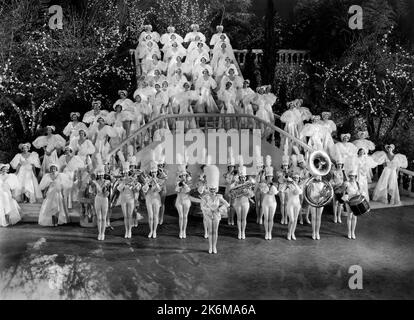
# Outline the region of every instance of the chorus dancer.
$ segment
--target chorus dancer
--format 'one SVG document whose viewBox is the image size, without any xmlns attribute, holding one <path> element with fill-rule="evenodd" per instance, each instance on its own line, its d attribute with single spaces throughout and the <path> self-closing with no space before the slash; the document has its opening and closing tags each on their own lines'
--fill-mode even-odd
<svg viewBox="0 0 414 320">
<path fill-rule="evenodd" d="M 337 131 L 337 127 L 334 121 L 333 122 L 330 118 L 332 114 L 331 112 L 322 112 L 321 115 L 322 118 L 320 124 L 325 128 L 327 133 L 324 137 L 323 145 L 323 149 L 327 151 L 332 154 L 333 154 L 334 150 L 333 151 L 334 143 L 332 137 L 336 132 Z"/>
<path fill-rule="evenodd" d="M 226 85 L 225 89 L 218 92 L 218 98 L 222 105 L 220 113 L 230 115 L 236 113 L 236 92 L 232 88 L 232 82 L 228 81 Z M 235 118 L 226 117 L 224 120 L 221 117 L 219 120 L 219 127 L 228 130 L 237 127 L 237 119 Z"/>
<path fill-rule="evenodd" d="M 30 152 L 31 144 L 29 143 L 21 143 L 18 147 L 21 151 L 21 153 L 16 154 L 10 163 L 12 168 L 16 170 L 16 174 L 18 181 L 18 186 L 15 191 L 15 196 L 18 202 L 26 202 L 35 203 L 42 199 L 42 194 L 35 173 L 35 168 L 41 168 L 41 166 L 38 154 L 35 152 Z"/>
<path fill-rule="evenodd" d="M 159 214 L 161 206 L 161 198 L 160 193 L 162 189 L 161 182 L 157 177 L 158 167 L 156 162 L 153 159 L 150 164 L 149 174 L 145 176 L 144 184 L 142 186 L 142 190 L 145 196 L 146 207 L 148 214 L 148 220 L 150 232 L 148 235 L 148 238 L 156 238 L 157 234 L 156 232 L 159 222 Z"/>
<path fill-rule="evenodd" d="M 285 191 L 287 195 L 287 203 L 286 207 L 287 215 L 289 219 L 287 239 L 292 240 L 290 239 L 296 240 L 295 233 L 298 217 L 300 213 L 301 209 L 301 201 L 300 196 L 303 192 L 302 188 L 299 183 L 300 181 L 300 174 L 298 170 L 294 170 L 291 175 L 287 180 L 286 189 Z"/>
<path fill-rule="evenodd" d="M 21 220 L 21 217 L 19 212 L 20 208 L 16 200 L 14 199 L 12 194 L 14 190 L 18 189 L 19 185 L 19 182 L 16 175 L 7 173 L 11 165 L 5 164 L 0 163 L 0 226 L 5 227 L 15 224 Z"/>
<path fill-rule="evenodd" d="M 324 136 L 325 129 L 321 126 L 320 122 L 321 118 L 319 115 L 314 115 L 316 116 L 312 116 L 312 123 L 309 123 L 305 124 L 301 131 L 299 135 L 301 140 L 303 140 L 307 137 L 310 139 L 306 142 L 312 149 L 317 150 L 323 150 L 323 146 Z"/>
<path fill-rule="evenodd" d="M 234 53 L 233 49 L 230 43 L 225 41 L 226 40 L 219 39 L 221 40 L 217 42 L 212 50 L 212 55 L 211 64 L 214 72 L 216 72 L 215 76 L 220 78 L 220 74 L 217 74 L 221 65 L 225 64 L 226 59 L 227 57 L 229 58 L 231 63 L 234 64 L 239 74 L 241 74 L 241 71 L 236 59 Z M 224 72 L 228 70 L 223 70 Z"/>
<path fill-rule="evenodd" d="M 168 80 L 170 84 L 173 89 L 171 94 L 173 96 L 180 93 L 184 91 L 184 84 L 187 83 L 189 84 L 189 89 L 191 88 L 191 84 L 189 83 L 187 78 L 183 73 L 181 68 L 176 68 L 178 69 L 175 69 L 173 74 L 169 77 L 168 76 Z"/>
<path fill-rule="evenodd" d="M 364 148 L 359 148 L 357 153 L 358 155 L 354 160 L 355 164 L 354 168 L 357 167 L 357 179 L 361 193 L 369 203 L 370 200 L 369 191 L 369 187 L 368 183 L 371 170 L 379 165 L 372 157 L 367 154 L 367 150 Z"/>
<path fill-rule="evenodd" d="M 180 56 L 176 56 L 174 60 L 170 60 L 170 62 L 167 67 L 167 76 L 170 81 L 172 77 L 174 77 L 177 72 L 178 69 L 180 69 L 180 73 L 179 71 L 180 76 L 185 76 L 184 73 L 186 74 L 190 74 L 191 72 L 191 70 L 187 70 L 186 68 L 186 64 L 183 62 L 183 58 Z"/>
<path fill-rule="evenodd" d="M 263 161 L 263 157 L 260 152 L 260 147 L 256 147 L 255 151 L 256 171 L 256 175 L 255 179 L 256 183 L 255 193 L 256 217 L 257 217 L 256 222 L 258 224 L 263 224 L 263 217 L 262 202 L 264 194 L 260 188 L 260 183 L 266 183 L 266 174 L 265 167 Z M 271 167 L 271 157 L 270 160 L 268 155 L 266 158 L 266 165 L 268 162 Z M 273 179 L 273 172 L 272 174 L 272 181 Z"/>
<path fill-rule="evenodd" d="M 161 85 L 163 81 L 167 79 L 161 72 L 159 69 L 154 69 L 152 72 L 147 75 L 146 79 L 148 80 L 149 86 L 153 87 L 154 88 L 157 83 Z M 153 95 L 150 96 L 154 96 L 155 95 L 155 91 Z"/>
<path fill-rule="evenodd" d="M 183 44 L 184 40 L 180 35 L 175 32 L 175 27 L 173 26 L 168 26 L 167 28 L 167 32 L 162 35 L 161 34 L 160 43 L 164 46 L 171 42 L 175 41 L 181 44 L 182 42 Z"/>
<path fill-rule="evenodd" d="M 372 157 L 379 165 L 384 165 L 384 168 L 380 177 L 377 183 L 373 193 L 373 201 L 379 201 L 383 203 L 388 204 L 396 205 L 400 204 L 400 198 L 398 182 L 398 173 L 401 168 L 407 168 L 408 164 L 407 157 L 401 153 L 394 154 L 395 147 L 394 143 L 389 145 L 385 145 L 385 151 L 378 151 L 373 154 Z"/>
<path fill-rule="evenodd" d="M 202 55 L 199 59 L 195 61 L 193 66 L 191 68 L 191 72 L 188 73 L 190 73 L 192 77 L 192 82 L 196 82 L 201 76 L 202 78 L 203 72 L 206 68 L 211 76 L 213 73 L 211 66 L 208 64 L 209 60 L 209 59 L 208 55 Z"/>
<path fill-rule="evenodd" d="M 156 83 L 155 86 L 156 92 L 155 96 L 151 97 L 150 102 L 151 106 L 152 104 L 152 109 L 151 120 L 153 120 L 165 114 L 167 114 L 168 110 L 167 108 L 169 104 L 169 98 L 167 94 L 161 89 L 161 83 Z M 166 120 L 162 120 L 161 124 L 154 126 L 155 130 L 163 128 L 168 129 L 169 129 L 168 123 Z"/>
<path fill-rule="evenodd" d="M 138 130 L 141 126 L 150 121 L 151 114 L 152 112 L 152 108 L 148 101 L 148 97 L 141 93 L 135 92 L 134 95 L 134 99 L 135 101 L 133 105 L 135 117 L 131 124 L 131 132 Z"/>
<path fill-rule="evenodd" d="M 160 36 L 158 32 L 154 31 L 153 32 L 153 28 L 151 24 L 147 24 L 149 25 L 144 25 L 144 30 L 140 35 L 138 39 L 139 42 L 143 42 L 151 40 L 152 41 L 159 42 L 160 40 Z"/>
<path fill-rule="evenodd" d="M 237 102 L 238 106 L 237 111 L 239 114 L 254 115 L 254 112 L 251 101 L 255 98 L 255 93 L 250 87 L 250 80 L 246 79 L 243 83 L 242 87 L 238 89 L 237 96 Z M 249 118 L 243 117 L 241 120 L 241 124 L 242 128 L 254 128 L 254 118 Z"/>
<path fill-rule="evenodd" d="M 116 137 L 117 133 L 112 127 L 106 124 L 107 120 L 103 116 L 99 116 L 97 120 L 98 126 L 91 126 L 89 129 L 89 134 L 92 138 L 96 151 L 100 156 L 105 164 L 110 160 L 108 155 L 110 150 L 110 145 L 108 141 L 110 139 Z"/>
<path fill-rule="evenodd" d="M 262 217 L 264 218 L 265 236 L 266 240 L 272 240 L 272 233 L 274 222 L 274 217 L 276 210 L 277 206 L 276 195 L 279 193 L 273 181 L 274 174 L 273 173 L 274 169 L 271 165 L 271 158 L 268 154 L 266 157 L 266 165 L 264 171 L 265 176 L 265 180 L 259 183 L 259 188 L 262 195 L 260 200 L 261 202 L 260 208 L 261 212 L 261 217 L 259 222 L 262 224 Z"/>
<path fill-rule="evenodd" d="M 226 55 L 227 56 L 222 57 L 219 61 L 215 61 L 214 65 L 212 60 L 211 62 L 211 66 L 213 69 L 213 75 L 217 82 L 220 84 L 222 79 L 228 70 L 230 68 L 234 67 L 234 65 L 230 57 Z"/>
<path fill-rule="evenodd" d="M 70 149 L 72 149 L 74 154 L 81 158 L 83 162 L 83 168 L 91 164 L 91 157 L 95 152 L 95 147 L 91 141 L 87 138 L 87 131 L 82 129 L 80 130 L 79 131 L 79 137 L 74 139 L 70 142 Z"/>
<path fill-rule="evenodd" d="M 185 35 L 184 40 L 185 44 L 186 43 L 192 42 L 196 40 L 196 37 L 199 37 L 200 41 L 206 42 L 206 39 L 204 35 L 199 30 L 199 25 L 197 24 L 191 24 L 190 28 L 191 30 L 191 32 L 189 32 Z"/>
<path fill-rule="evenodd" d="M 44 175 L 39 185 L 40 189 L 46 194 L 40 210 L 38 221 L 39 225 L 46 226 L 55 226 L 68 223 L 69 218 L 68 209 L 65 203 L 63 192 L 64 188 L 73 183 L 65 173 L 59 173 L 59 168 L 57 164 L 51 163 L 49 166 L 49 172 Z"/>
<path fill-rule="evenodd" d="M 348 215 L 347 219 L 348 237 L 350 239 L 356 239 L 355 231 L 357 222 L 357 217 L 352 211 L 349 205 L 349 199 L 357 195 L 361 195 L 359 184 L 356 179 L 357 177 L 357 170 L 353 169 L 350 169 L 347 174 L 349 180 L 344 183 L 345 187 L 343 199 L 345 201 L 346 209 Z"/>
<path fill-rule="evenodd" d="M 300 133 L 302 130 L 304 126 L 304 121 L 308 121 L 311 120 L 312 116 L 312 114 L 308 108 L 302 106 L 303 104 L 303 99 L 296 99 L 292 102 L 294 102 L 295 109 L 297 109 L 301 115 L 300 120 L 298 123 L 298 132 Z"/>
<path fill-rule="evenodd" d="M 374 143 L 370 140 L 368 140 L 369 136 L 369 135 L 368 131 L 358 131 L 357 134 L 358 139 L 357 139 L 351 142 L 359 149 L 364 148 L 367 154 L 374 151 L 376 147 Z M 373 174 L 371 168 L 367 177 L 368 179 L 368 183 L 371 183 L 372 181 Z"/>
<path fill-rule="evenodd" d="M 217 25 L 216 27 L 216 31 L 217 31 L 212 37 L 209 44 L 210 44 L 210 48 L 211 46 L 213 49 L 217 42 L 221 41 L 230 43 L 230 41 L 228 37 L 225 33 L 223 33 L 224 28 L 223 25 Z"/>
<path fill-rule="evenodd" d="M 160 70 L 161 73 L 165 73 L 167 70 L 167 64 L 159 59 L 159 55 L 156 53 L 154 53 L 151 58 L 152 59 L 145 59 L 142 63 L 142 73 L 143 75 L 147 75 L 151 73 L 154 69 Z"/>
<path fill-rule="evenodd" d="M 335 145 L 335 155 L 339 155 L 343 158 L 345 171 L 348 171 L 352 165 L 353 158 L 354 159 L 357 155 L 358 150 L 357 148 L 353 143 L 349 142 L 351 137 L 352 136 L 348 133 L 344 134 L 340 135 L 341 142 L 337 142 Z"/>
<path fill-rule="evenodd" d="M 123 107 L 120 103 L 113 105 L 114 111 L 110 112 L 106 119 L 108 124 L 112 126 L 113 129 L 116 133 L 115 137 L 112 137 L 110 142 L 112 147 L 117 146 L 122 140 L 128 136 L 128 133 L 125 127 L 130 130 L 129 122 L 134 120 L 134 112 L 135 110 L 132 101 L 128 111 L 127 107 Z M 125 122 L 129 124 L 124 127 Z"/>
<path fill-rule="evenodd" d="M 344 210 L 344 202 L 342 198 L 344 193 L 345 183 L 347 180 L 344 170 L 344 162 L 341 156 L 338 154 L 335 162 L 335 166 L 332 166 L 331 173 L 331 178 L 330 182 L 334 190 L 333 200 L 332 201 L 334 217 L 334 223 L 342 223 L 342 213 Z"/>
<path fill-rule="evenodd" d="M 195 83 L 195 89 L 199 94 L 199 98 L 195 105 L 194 112 L 197 113 L 219 113 L 219 110 L 216 104 L 212 95 L 212 90 L 217 89 L 217 84 L 214 79 L 210 75 L 208 69 L 204 69 L 202 73 L 203 74 Z M 197 124 L 199 124 L 197 118 Z"/>
<path fill-rule="evenodd" d="M 83 122 L 89 125 L 90 130 L 91 126 L 95 126 L 97 125 L 97 121 L 99 117 L 105 117 L 108 115 L 108 111 L 104 110 L 101 110 L 102 103 L 101 100 L 97 99 L 93 99 L 92 104 L 92 110 L 89 111 L 85 113 L 82 122 Z"/>
<path fill-rule="evenodd" d="M 167 70 L 175 63 L 177 62 L 177 57 L 181 57 L 179 58 L 182 59 L 187 56 L 187 50 L 180 44 L 176 42 L 172 42 L 164 47 L 163 49 L 164 55 L 164 61 L 167 65 Z"/>
<path fill-rule="evenodd" d="M 105 179 L 105 169 L 104 164 L 98 163 L 95 170 L 96 180 L 92 180 L 95 196 L 94 205 L 97 218 L 98 235 L 97 239 L 101 241 L 105 240 L 105 232 L 107 224 L 107 220 L 109 205 L 109 198 L 111 191 L 111 184 L 110 180 Z"/>
<path fill-rule="evenodd" d="M 308 180 L 311 176 L 310 172 L 308 168 L 305 160 L 303 154 L 298 154 L 297 157 L 297 169 L 300 175 L 299 183 L 302 189 L 302 194 L 300 194 L 301 208 L 302 208 L 299 215 L 299 223 L 303 225 L 303 215 L 305 215 L 305 219 L 307 224 L 311 224 L 309 217 L 310 210 L 309 205 L 305 200 L 303 194 L 305 185 Z"/>
<path fill-rule="evenodd" d="M 220 88 L 224 88 L 227 82 L 231 82 L 232 84 L 232 90 L 236 93 L 243 85 L 243 78 L 239 75 L 235 66 L 231 65 L 226 71 L 221 80 L 220 84 Z"/>
<path fill-rule="evenodd" d="M 247 223 L 247 217 L 250 207 L 250 200 L 254 195 L 254 193 L 250 186 L 247 187 L 236 194 L 232 194 L 233 189 L 241 186 L 247 182 L 246 168 L 243 164 L 243 157 L 239 155 L 238 172 L 238 178 L 231 186 L 230 192 L 232 195 L 233 201 L 233 205 L 236 212 L 237 217 L 238 235 L 238 239 L 245 239 L 245 231 Z"/>
<path fill-rule="evenodd" d="M 288 110 L 282 113 L 280 118 L 281 122 L 285 123 L 284 130 L 291 135 L 299 139 L 300 139 L 298 123 L 301 121 L 301 115 L 299 111 L 295 105 L 295 101 L 291 101 L 287 103 Z M 294 144 L 288 137 L 283 137 L 284 141 L 282 144 L 284 152 L 291 155 Z"/>
<path fill-rule="evenodd" d="M 289 156 L 285 155 L 282 157 L 282 161 L 281 170 L 276 172 L 276 176 L 278 189 L 278 194 L 280 202 L 281 219 L 280 223 L 283 225 L 287 225 L 288 223 L 287 212 L 287 195 L 286 188 L 288 180 L 287 179 L 289 176 Z"/>
<path fill-rule="evenodd" d="M 61 150 L 65 146 L 66 142 L 64 138 L 58 134 L 52 134 L 56 130 L 55 126 L 50 126 L 49 124 L 46 128 L 47 135 L 36 138 L 32 143 L 34 147 L 38 149 L 42 148 L 44 149 L 44 153 L 41 170 L 38 177 L 42 177 L 48 170 L 50 163 L 57 163 L 58 159 L 57 152 Z"/>
<path fill-rule="evenodd" d="M 151 79 L 146 80 L 147 78 L 144 79 L 144 80 L 140 82 L 140 86 L 135 90 L 133 96 L 140 95 L 143 101 L 146 100 L 155 95 L 156 91 L 154 87 L 149 86 L 149 80 Z M 151 72 L 154 75 L 157 69 L 155 69 Z M 146 97 L 146 99 L 143 98 Z"/>
<path fill-rule="evenodd" d="M 80 112 L 71 112 L 70 114 L 70 118 L 71 120 L 63 130 L 63 134 L 68 137 L 71 142 L 74 139 L 79 137 L 79 130 L 84 130 L 86 133 L 87 128 L 86 124 L 82 122 L 79 121 L 80 116 Z"/>
<path fill-rule="evenodd" d="M 315 240 L 320 240 L 320 235 L 321 217 L 323 212 L 324 206 L 318 207 L 311 205 L 310 206 L 310 210 L 312 218 L 311 217 L 312 227 L 312 239 Z M 326 186 L 324 182 L 322 180 L 322 176 L 316 174 L 315 178 L 315 182 L 309 186 L 310 188 L 310 198 L 315 199 L 320 199 L 323 191 Z"/>
<path fill-rule="evenodd" d="M 141 188 L 141 184 L 130 176 L 130 163 L 125 161 L 122 165 L 122 177 L 119 182 L 117 188 L 120 193 L 119 198 L 124 218 L 125 233 L 124 238 L 130 239 L 132 235 L 132 228 L 134 225 L 133 216 L 133 212 L 135 208 L 135 204 L 138 200 L 139 192 Z"/>
<path fill-rule="evenodd" d="M 175 206 L 178 212 L 179 218 L 179 230 L 180 228 L 179 237 L 181 239 L 186 239 L 186 231 L 187 227 L 188 215 L 191 205 L 191 201 L 189 195 L 190 190 L 191 192 L 191 187 L 190 187 L 192 179 L 191 174 L 187 170 L 187 160 L 184 152 L 184 156 L 177 154 L 177 158 L 178 166 L 176 186 L 175 190 L 177 193 L 177 197 L 175 202 Z"/>
<path fill-rule="evenodd" d="M 204 59 L 203 63 L 205 64 L 210 60 L 209 57 L 209 49 L 207 45 L 203 42 L 199 41 L 200 42 L 192 42 L 189 46 L 187 50 L 187 55 L 185 63 L 186 67 L 185 66 L 186 70 L 191 70 L 193 78 L 197 77 L 198 75 L 196 73 L 197 67 L 197 63 L 198 65 L 203 57 Z M 211 75 L 212 73 L 212 68 L 210 71 Z"/>
<path fill-rule="evenodd" d="M 81 157 L 74 155 L 73 150 L 71 146 L 66 146 L 64 149 L 64 154 L 59 157 L 57 165 L 62 173 L 66 174 L 68 178 L 71 183 L 63 187 L 63 193 L 66 209 L 72 209 L 74 200 L 77 201 L 77 196 L 78 192 L 74 183 L 76 175 L 77 170 L 85 167 L 85 163 Z"/>
<path fill-rule="evenodd" d="M 208 165 L 205 167 L 206 183 L 206 190 L 201 197 L 201 202 L 200 206 L 203 213 L 203 217 L 206 222 L 207 227 L 208 231 L 209 247 L 209 253 L 217 254 L 217 249 L 218 229 L 220 221 L 222 216 L 226 216 L 228 211 L 229 203 L 224 199 L 222 195 L 218 194 L 219 182 L 219 170 L 217 166 L 213 165 Z"/>
<path fill-rule="evenodd" d="M 190 90 L 190 85 L 187 81 L 183 85 L 184 91 L 173 96 L 171 100 L 171 107 L 174 113 L 183 114 L 193 114 L 193 108 L 191 104 L 199 99 L 199 93 L 194 90 Z M 195 118 L 186 118 L 184 121 L 184 130 L 192 129 L 196 129 L 196 123 Z"/>
<path fill-rule="evenodd" d="M 161 56 L 161 52 L 157 43 L 151 40 L 148 40 L 144 42 L 140 42 L 137 46 L 135 52 L 135 58 L 137 65 L 143 64 L 147 65 L 149 63 L 148 62 L 152 60 L 153 55 L 156 55 L 160 60 Z"/>
</svg>

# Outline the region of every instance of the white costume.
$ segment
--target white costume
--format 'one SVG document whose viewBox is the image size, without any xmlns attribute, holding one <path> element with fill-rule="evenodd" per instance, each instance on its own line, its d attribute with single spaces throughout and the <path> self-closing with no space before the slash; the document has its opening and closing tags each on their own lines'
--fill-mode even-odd
<svg viewBox="0 0 414 320">
<path fill-rule="evenodd" d="M 102 160 L 107 161 L 109 150 L 110 152 L 110 146 L 108 142 L 108 138 L 113 138 L 117 136 L 117 134 L 115 130 L 111 127 L 107 125 L 105 125 L 101 128 L 100 129 L 98 125 L 97 126 L 91 127 L 89 131 L 90 131 L 90 135 L 95 142 L 95 146 L 96 152 L 97 152 L 101 155 L 102 159 Z"/>
<path fill-rule="evenodd" d="M 1 172 L 0 177 L 0 226 L 4 227 L 15 224 L 22 219 L 21 218 L 19 212 L 20 207 L 18 205 L 16 201 L 12 196 L 12 191 L 17 189 L 19 186 L 19 182 L 15 174 L 2 174 Z M 0 164 L 0 171 L 4 167 L 9 165 Z"/>
<path fill-rule="evenodd" d="M 34 173 L 33 168 L 41 168 L 39 157 L 36 152 L 29 153 L 27 159 L 21 153 L 17 154 L 13 159 L 10 164 L 17 172 L 18 186 L 15 192 L 16 197 L 20 198 L 24 194 L 29 199 L 30 203 L 35 203 L 37 199 L 42 199 L 42 195 L 38 183 L 37 179 Z"/>
<path fill-rule="evenodd" d="M 209 76 L 205 79 L 204 75 L 197 79 L 195 84 L 195 88 L 199 93 L 200 95 L 195 107 L 195 113 L 218 113 L 219 111 L 217 106 L 213 98 L 211 91 L 217 88 L 217 84 L 213 78 Z"/>
<path fill-rule="evenodd" d="M 400 199 L 398 181 L 398 176 L 397 172 L 399 168 L 407 168 L 408 162 L 406 156 L 402 154 L 395 154 L 392 159 L 388 156 L 386 152 L 382 151 L 378 151 L 373 154 L 372 158 L 379 164 L 377 165 L 384 164 L 385 166 L 375 188 L 373 195 L 373 200 L 388 203 L 388 195 L 392 196 L 391 197 L 390 204 L 400 204 Z"/>
<path fill-rule="evenodd" d="M 47 171 L 51 163 L 57 163 L 58 159 L 57 152 L 56 150 L 64 148 L 66 143 L 65 139 L 61 136 L 57 134 L 52 134 L 45 136 L 41 136 L 35 139 L 32 143 L 34 147 L 38 149 L 43 148 L 45 149 L 44 157 L 43 158 L 40 176 L 43 176 Z M 50 153 L 49 155 L 46 153 Z"/>
<path fill-rule="evenodd" d="M 76 123 L 72 121 L 70 122 L 69 122 L 65 128 L 64 127 L 63 134 L 68 137 L 69 137 L 70 141 L 71 141 L 76 138 L 79 137 L 79 130 L 85 130 L 83 131 L 87 132 L 87 126 L 82 122 L 78 122 Z"/>
</svg>

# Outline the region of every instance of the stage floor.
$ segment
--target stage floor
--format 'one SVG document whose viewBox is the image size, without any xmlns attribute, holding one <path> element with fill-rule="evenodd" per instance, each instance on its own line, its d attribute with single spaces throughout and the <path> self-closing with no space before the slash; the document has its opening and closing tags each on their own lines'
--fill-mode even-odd
<svg viewBox="0 0 414 320">
<path fill-rule="evenodd" d="M 263 228 L 252 221 L 247 225 L 247 240 L 237 240 L 237 226 L 228 226 L 224 219 L 219 230 L 218 255 L 207 254 L 208 242 L 202 236 L 202 223 L 200 218 L 191 217 L 186 239 L 178 239 L 178 222 L 174 212 L 168 215 L 164 224 L 158 229 L 158 239 L 147 239 L 148 227 L 145 223 L 133 230 L 133 237 L 130 241 L 123 238 L 124 231 L 119 220 L 115 222 L 115 230 L 108 232 L 105 242 L 97 242 L 95 230 L 71 225 L 54 228 L 44 228 L 34 224 L 19 224 L 11 228 L 0 228 L 0 299 L 414 299 L 414 206 L 376 210 L 358 220 L 356 241 L 346 239 L 346 219 L 340 224 L 333 224 L 331 214 L 323 216 L 320 241 L 310 239 L 311 225 L 298 226 L 297 241 L 289 241 L 285 239 L 287 227 L 276 223 L 271 242 L 264 240 Z M 351 290 L 348 286 L 348 270 L 351 265 L 360 265 L 363 271 L 363 290 Z"/>
</svg>

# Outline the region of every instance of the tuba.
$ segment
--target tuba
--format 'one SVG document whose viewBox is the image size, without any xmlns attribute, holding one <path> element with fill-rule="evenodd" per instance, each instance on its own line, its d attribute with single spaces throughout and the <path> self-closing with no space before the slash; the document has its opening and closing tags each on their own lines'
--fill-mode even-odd
<svg viewBox="0 0 414 320">
<path fill-rule="evenodd" d="M 332 164 L 330 158 L 326 152 L 319 150 L 311 153 L 309 157 L 309 169 L 313 176 L 306 181 L 304 185 L 304 198 L 311 206 L 319 208 L 324 206 L 330 202 L 334 194 L 333 188 L 331 184 L 326 177 L 330 172 Z M 321 180 L 317 179 L 317 175 L 323 178 Z"/>
</svg>

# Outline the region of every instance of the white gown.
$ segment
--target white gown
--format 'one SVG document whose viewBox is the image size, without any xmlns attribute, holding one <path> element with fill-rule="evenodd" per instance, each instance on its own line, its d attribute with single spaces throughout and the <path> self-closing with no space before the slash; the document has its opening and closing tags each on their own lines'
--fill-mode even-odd
<svg viewBox="0 0 414 320">
<path fill-rule="evenodd" d="M 22 219 L 21 218 L 19 212 L 20 207 L 18 205 L 16 201 L 12 196 L 12 190 L 16 190 L 19 186 L 19 182 L 15 174 L 1 174 L 0 177 L 0 226 L 5 227 L 9 225 L 13 225 Z M 8 222 L 6 218 L 7 214 L 9 218 Z"/>
<path fill-rule="evenodd" d="M 161 44 L 165 46 L 173 42 L 177 42 L 178 44 L 182 44 L 184 41 L 184 39 L 178 34 L 174 32 L 170 33 L 169 32 L 164 34 L 163 34 L 160 39 Z M 175 36 L 175 39 L 171 39 L 172 36 Z"/>
<path fill-rule="evenodd" d="M 95 114 L 95 110 L 91 110 L 87 112 L 84 115 L 82 122 L 86 123 L 90 125 L 94 125 L 97 123 L 97 119 L 100 117 L 106 118 L 107 114 L 108 116 L 108 111 L 104 110 L 100 110 L 96 113 Z"/>
<path fill-rule="evenodd" d="M 353 165 L 352 164 L 357 155 L 358 150 L 357 149 L 353 143 L 349 142 L 343 143 L 345 142 L 338 142 L 335 144 L 334 153 L 334 158 L 337 159 L 340 157 L 343 159 L 344 163 L 344 170 L 347 171 L 351 169 L 352 169 Z"/>
<path fill-rule="evenodd" d="M 66 174 L 62 173 L 58 173 L 56 178 L 54 180 L 51 178 L 51 174 L 47 174 L 41 179 L 40 186 L 41 190 L 48 188 L 46 195 L 41 207 L 39 215 L 38 223 L 43 226 L 53 226 L 52 219 L 53 214 L 58 216 L 58 224 L 66 224 L 68 221 L 68 214 L 66 206 L 64 202 L 63 193 L 64 186 L 70 184 L 71 182 L 69 178 Z"/>
<path fill-rule="evenodd" d="M 217 43 L 218 42 L 222 41 L 220 37 L 224 35 L 225 37 L 224 41 L 230 43 L 230 41 L 228 37 L 225 33 L 219 32 L 218 32 L 214 34 L 213 35 L 211 39 L 209 44 L 214 47 Z"/>
<path fill-rule="evenodd" d="M 79 137 L 79 130 L 84 130 L 86 134 L 87 130 L 87 128 L 86 124 L 82 122 L 79 122 L 76 124 L 75 125 L 73 121 L 69 122 L 65 128 L 64 127 L 63 134 L 68 137 L 69 137 L 70 141 L 71 141 L 76 138 Z"/>
<path fill-rule="evenodd" d="M 212 95 L 211 91 L 217 88 L 217 84 L 213 78 L 209 76 L 206 80 L 204 77 L 200 77 L 195 83 L 195 87 L 196 91 L 198 91 L 200 95 L 198 100 L 195 106 L 195 113 L 218 113 L 219 110 L 216 104 Z"/>
<path fill-rule="evenodd" d="M 95 144 L 96 152 L 97 152 L 101 155 L 102 159 L 102 160 L 106 161 L 110 159 L 108 159 L 108 154 L 110 150 L 110 145 L 107 140 L 109 138 L 113 138 L 117 136 L 117 134 L 115 130 L 111 127 L 107 125 L 104 125 L 100 130 L 98 126 L 96 126 L 92 127 L 90 131 L 90 135 L 95 138 Z"/>
<path fill-rule="evenodd" d="M 373 201 L 380 201 L 384 203 L 388 203 L 388 195 L 392 196 L 391 197 L 390 204 L 400 204 L 400 199 L 398 183 L 398 177 L 397 170 L 400 168 L 407 168 L 408 162 L 406 156 L 402 154 L 395 154 L 393 160 L 390 160 L 386 153 L 383 151 L 378 151 L 373 154 L 372 157 L 378 164 L 378 165 L 383 164 L 387 165 L 384 168 L 375 188 L 373 195 Z"/>
<path fill-rule="evenodd" d="M 200 39 L 199 41 L 205 42 L 206 40 L 205 36 L 200 32 L 197 31 L 197 32 L 192 31 L 192 32 L 187 33 L 185 37 L 184 38 L 184 42 L 190 42 L 197 41 L 196 39 L 197 35 Z"/>
<path fill-rule="evenodd" d="M 77 138 L 72 141 L 71 140 L 70 146 L 75 154 L 79 157 L 80 157 L 83 162 L 84 167 L 88 164 L 90 163 L 90 156 L 95 153 L 95 147 L 92 142 L 88 139 L 87 139 L 81 143 L 80 144 L 79 138 Z"/>
<path fill-rule="evenodd" d="M 64 138 L 57 134 L 53 134 L 49 136 L 41 136 L 35 139 L 32 143 L 34 147 L 38 149 L 46 147 L 45 152 L 43 159 L 41 168 L 40 177 L 44 175 L 49 169 L 49 165 L 53 163 L 57 163 L 58 159 L 57 153 L 56 149 L 62 149 L 67 144 Z M 51 152 L 51 154 L 47 156 L 46 152 Z"/>
<path fill-rule="evenodd" d="M 66 155 L 62 155 L 59 159 L 58 163 L 60 168 L 61 172 L 65 173 L 70 181 L 70 183 L 64 185 L 63 189 L 64 197 L 66 201 L 65 205 L 66 205 L 68 209 L 72 209 L 72 202 L 77 200 L 78 192 L 75 190 L 73 182 L 74 180 L 75 174 L 77 170 L 85 167 L 85 163 L 80 156 L 73 156 L 69 161 Z"/>
<path fill-rule="evenodd" d="M 20 168 L 17 174 L 18 186 L 15 191 L 16 197 L 20 198 L 23 194 L 26 195 L 30 202 L 31 203 L 35 203 L 37 199 L 42 199 L 42 196 L 37 179 L 32 169 L 32 165 L 37 168 L 41 168 L 39 157 L 36 152 L 31 152 L 27 159 L 23 157 L 21 153 L 17 154 L 13 159 L 10 164 L 15 170 L 20 164 Z"/>
<path fill-rule="evenodd" d="M 370 200 L 369 193 L 368 183 L 368 179 L 370 172 L 370 170 L 378 166 L 378 163 L 374 161 L 374 160 L 371 156 L 365 155 L 363 156 L 358 156 L 356 159 L 357 166 L 358 170 L 357 179 L 360 189 L 361 194 L 369 201 Z"/>
</svg>

